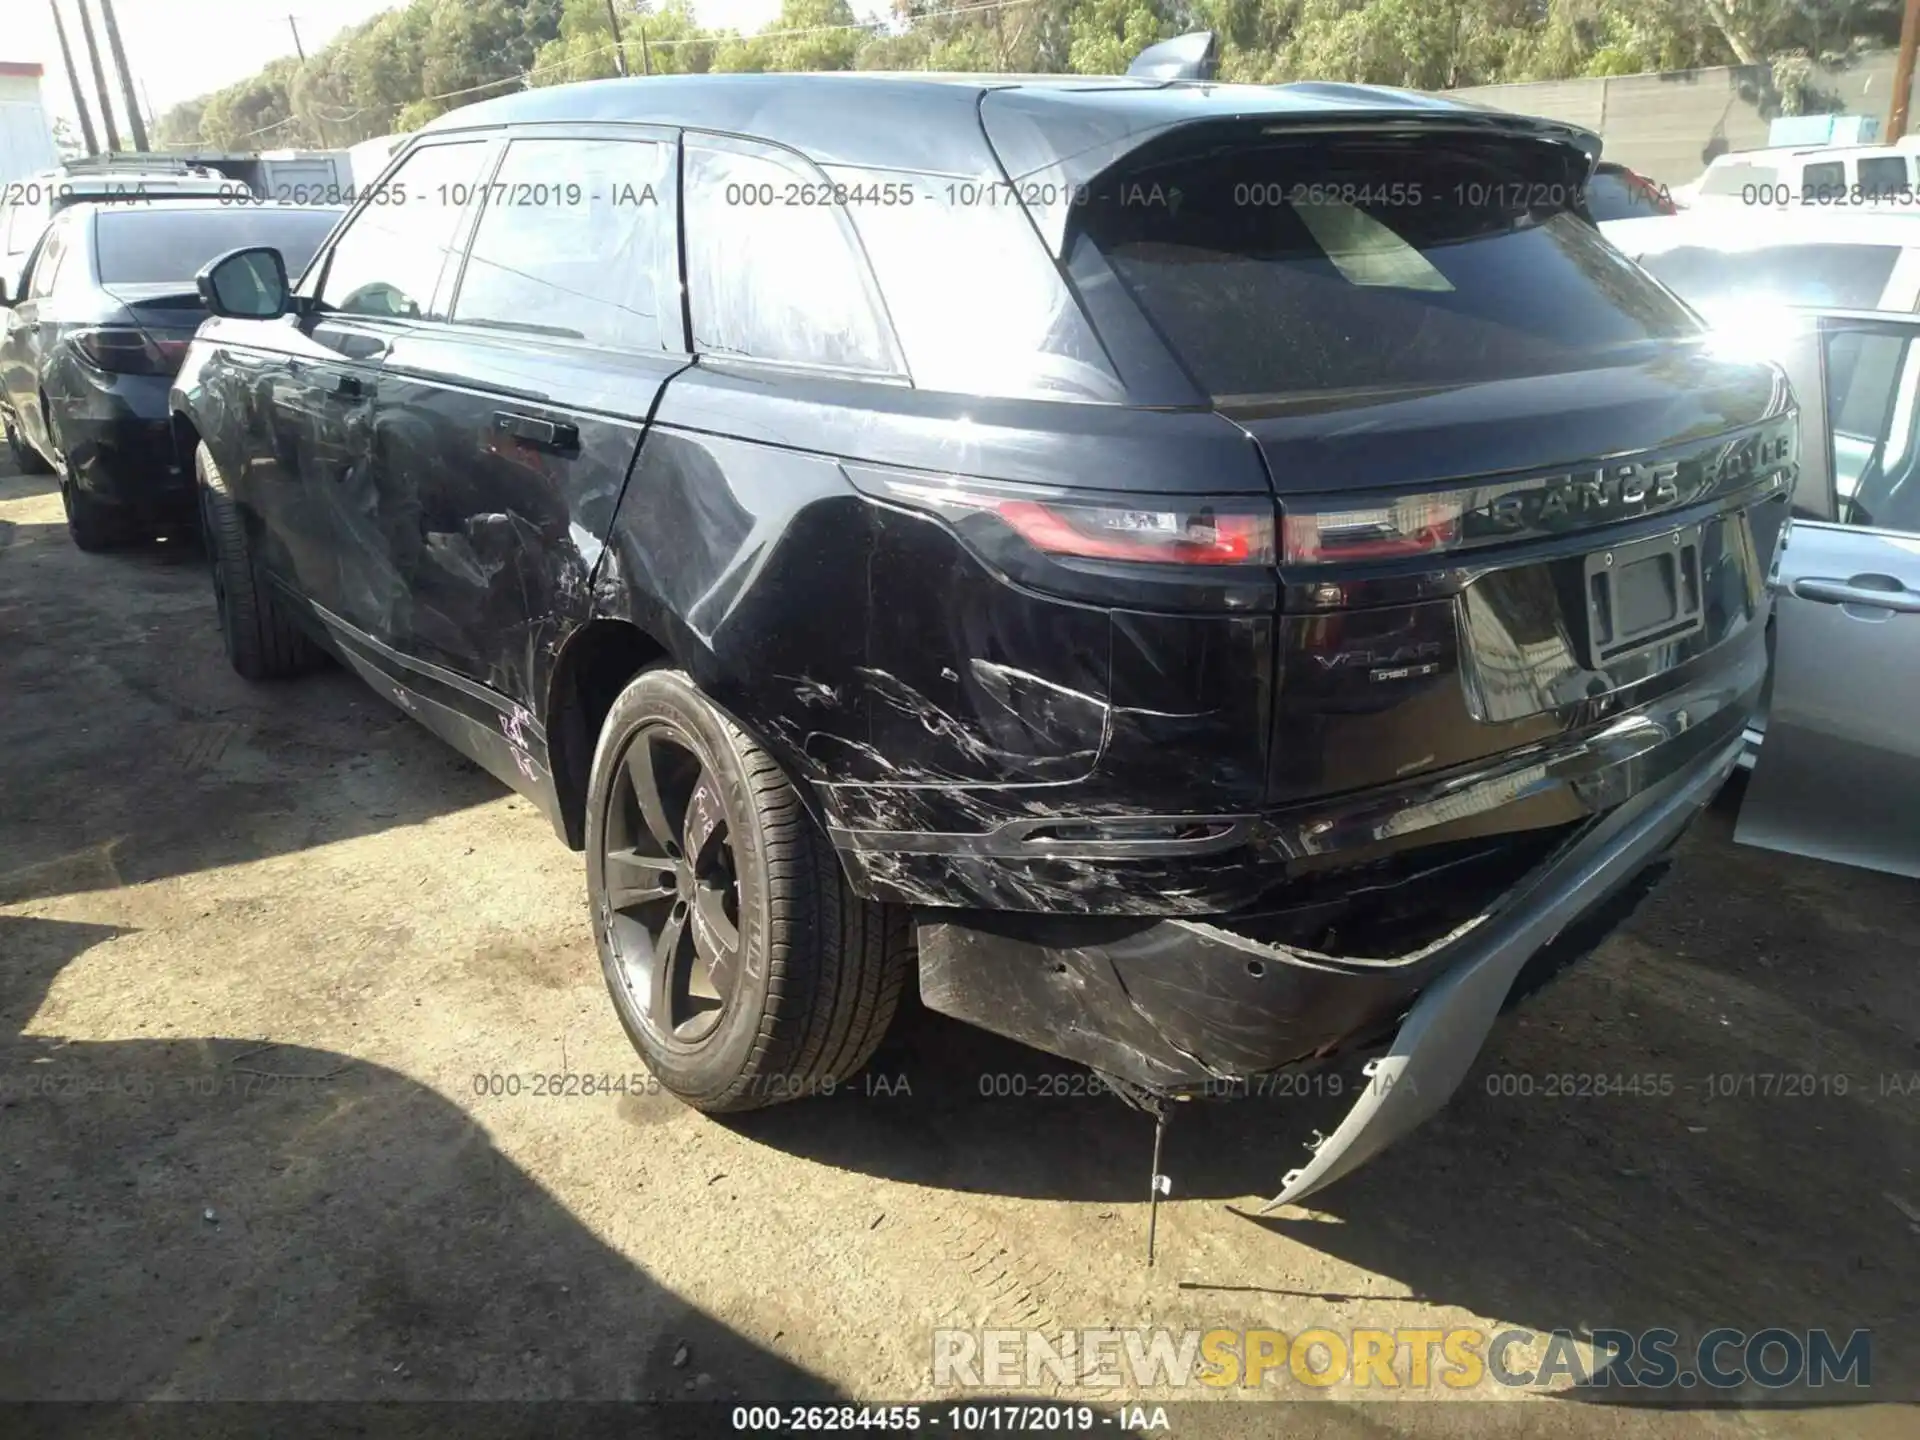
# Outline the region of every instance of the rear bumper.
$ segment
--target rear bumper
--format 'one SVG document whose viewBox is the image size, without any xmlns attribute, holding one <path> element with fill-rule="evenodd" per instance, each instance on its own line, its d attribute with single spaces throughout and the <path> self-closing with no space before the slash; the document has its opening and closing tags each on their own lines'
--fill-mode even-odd
<svg viewBox="0 0 1920 1440">
<path fill-rule="evenodd" d="M 836 824 L 829 804 L 829 831 L 856 886 L 874 898 L 902 904 L 1064 916 L 1217 917 L 1254 907 L 1279 884 L 1304 872 L 1366 862 L 1396 851 L 1501 833 L 1543 830 L 1590 821 L 1737 738 L 1752 717 L 1765 678 L 1767 658 L 1760 628 L 1753 625 L 1694 664 L 1644 683 L 1638 705 L 1581 729 L 1506 752 L 1492 761 L 1388 786 L 1257 812 L 1193 814 L 1141 813 L 1115 805 L 1075 806 L 1073 785 L 946 791 L 943 800 L 966 799 L 980 830 L 876 830 Z"/>
<path fill-rule="evenodd" d="M 92 384 L 80 395 L 51 397 L 52 420 L 63 452 L 69 481 L 100 503 L 122 506 L 153 516 L 191 511 L 193 501 L 193 476 L 176 454 L 167 409 L 168 376 L 116 376 L 111 381 Z"/>
<path fill-rule="evenodd" d="M 920 913 L 921 987 L 927 1005 L 1160 1093 L 1190 1092 L 1393 1037 L 1347 1119 L 1287 1181 L 1276 1203 L 1293 1201 L 1341 1176 L 1419 1124 L 1444 1103 L 1468 1070 L 1523 965 L 1551 945 L 1577 955 L 1592 947 L 1645 894 L 1649 872 L 1736 765 L 1745 716 L 1743 708 L 1564 783 L 1611 795 L 1615 803 L 1588 821 L 1484 914 L 1416 953 L 1389 960 L 1342 959 L 1261 943 L 1206 923 L 1180 919 L 1136 922 L 1120 917 L 1046 918 Z"/>
<path fill-rule="evenodd" d="M 1443 976 L 1419 996 L 1384 1055 L 1368 1062 L 1362 1095 L 1336 1130 L 1315 1146 L 1309 1163 L 1284 1175 L 1281 1189 L 1267 1208 L 1298 1201 L 1347 1174 L 1409 1132 L 1442 1107 L 1469 1070 L 1519 971 L 1538 951 L 1603 907 L 1671 846 L 1734 769 L 1741 749 L 1738 739 L 1699 766 L 1641 794 L 1604 819 L 1469 938 Z"/>
</svg>

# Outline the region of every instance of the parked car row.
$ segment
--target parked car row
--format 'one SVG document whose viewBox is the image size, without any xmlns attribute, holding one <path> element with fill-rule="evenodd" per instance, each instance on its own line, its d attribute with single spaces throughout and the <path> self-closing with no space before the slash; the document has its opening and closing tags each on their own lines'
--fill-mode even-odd
<svg viewBox="0 0 1920 1440">
<path fill-rule="evenodd" d="M 6 438 L 16 463 L 29 472 L 58 471 L 68 526 L 76 545 L 91 550 L 128 542 L 171 520 L 192 520 L 197 512 L 190 460 L 174 451 L 169 405 L 170 384 L 206 311 L 194 277 L 208 261 L 240 244 L 272 244 L 293 264 L 304 265 L 343 211 L 339 209 L 241 205 L 181 198 L 164 205 L 80 204 L 62 208 L 42 231 L 28 258 L 17 295 L 0 288 L 0 389 Z"/>
<path fill-rule="evenodd" d="M 1360 1164 L 1445 1103 L 1522 972 L 1590 949 L 1649 889 L 1685 826 L 1735 767 L 1766 676 L 1766 570 L 1805 448 L 1778 368 L 1710 342 L 1693 310 L 1603 239 L 1584 200 L 1599 142 L 1577 128 L 1366 86 L 1195 86 L 1163 55 L 1152 80 L 736 75 L 657 77 L 545 88 L 453 111 L 410 139 L 379 186 L 325 234 L 239 236 L 197 279 L 207 318 L 170 384 L 174 454 L 192 467 L 227 654 L 250 679 L 294 677 L 331 655 L 539 806 L 585 861 L 595 937 L 616 1014 L 663 1085 L 701 1110 L 733 1111 L 830 1088 L 866 1063 L 911 978 L 929 1006 L 1095 1068 L 1143 1107 L 1371 1049 L 1376 1080 L 1276 1197 L 1296 1201 Z M 1855 483 L 1877 505 L 1890 461 L 1882 445 Z M 45 432 L 71 478 L 62 409 Z M 70 227 L 97 256 L 104 213 Z"/>
</svg>

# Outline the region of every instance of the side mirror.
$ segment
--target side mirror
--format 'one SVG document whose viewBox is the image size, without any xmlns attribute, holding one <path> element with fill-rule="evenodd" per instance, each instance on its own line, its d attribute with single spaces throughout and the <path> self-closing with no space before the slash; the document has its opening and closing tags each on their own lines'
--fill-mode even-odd
<svg viewBox="0 0 1920 1440">
<path fill-rule="evenodd" d="M 281 253 L 276 248 L 260 246 L 233 250 L 209 263 L 196 275 L 196 288 L 211 314 L 227 318 L 270 319 L 288 313 L 292 306 L 286 267 Z"/>
</svg>

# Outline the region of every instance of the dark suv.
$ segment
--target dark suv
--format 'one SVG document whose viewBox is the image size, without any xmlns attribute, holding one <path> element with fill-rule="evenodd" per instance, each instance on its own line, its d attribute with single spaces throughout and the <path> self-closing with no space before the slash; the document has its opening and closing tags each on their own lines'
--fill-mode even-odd
<svg viewBox="0 0 1920 1440">
<path fill-rule="evenodd" d="M 540 806 L 586 859 L 595 932 L 618 1015 L 662 1082 L 701 1110 L 735 1110 L 826 1087 L 864 1064 L 913 972 L 929 1006 L 1093 1067 L 1145 1106 L 1388 1042 L 1351 1117 L 1286 1184 L 1294 1199 L 1357 1164 L 1445 1101 L 1530 956 L 1591 945 L 1733 765 L 1763 672 L 1763 557 L 1781 520 L 1796 423 L 1776 369 L 1714 354 L 1680 305 L 1609 246 L 1576 210 L 1599 143 L 1572 127 L 1366 87 L 716 74 L 540 88 L 449 114 L 417 136 L 290 291 L 272 251 L 238 251 L 201 276 L 212 309 L 173 392 L 179 442 L 196 457 L 225 640 L 243 675 L 290 675 L 326 650 Z"/>
</svg>

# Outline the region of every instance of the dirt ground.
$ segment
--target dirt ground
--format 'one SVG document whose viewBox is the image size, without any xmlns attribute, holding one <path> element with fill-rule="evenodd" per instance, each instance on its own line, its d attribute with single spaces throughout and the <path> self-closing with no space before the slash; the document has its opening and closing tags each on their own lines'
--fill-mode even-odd
<svg viewBox="0 0 1920 1440">
<path fill-rule="evenodd" d="M 934 1326 L 1354 1327 L 1871 1328 L 1876 1398 L 1920 1395 L 1920 1088 L 1920 914 L 1920 885 L 1734 847 L 1724 809 L 1691 834 L 1673 880 L 1601 952 L 1500 1022 L 1468 1085 L 1425 1131 L 1303 1208 L 1251 1219 L 1325 1114 L 1286 1099 L 1192 1108 L 1168 1134 L 1158 1266 L 1144 1266 L 1150 1125 L 1110 1097 L 1039 1092 L 1069 1067 L 915 1009 L 848 1092 L 719 1124 L 658 1095 L 533 1095 L 534 1075 L 638 1071 L 603 991 L 585 916 L 582 868 L 541 817 L 342 671 L 276 687 L 247 685 L 223 661 L 199 552 L 179 539 L 118 555 L 83 556 L 67 540 L 52 482 L 0 471 L 0 1398 L 930 1398 Z M 1339 1387 L 1274 1423 L 1176 1410 L 1176 1431 L 1241 1423 L 1248 1434 L 1914 1434 L 1899 1407 L 1654 1410 L 1535 1397 L 1502 1404 L 1398 1403 Z M 1550 1095 L 1554 1075 L 1671 1075 L 1671 1094 Z M 1714 1093 L 1710 1075 L 1825 1076 L 1816 1094 Z"/>
</svg>

